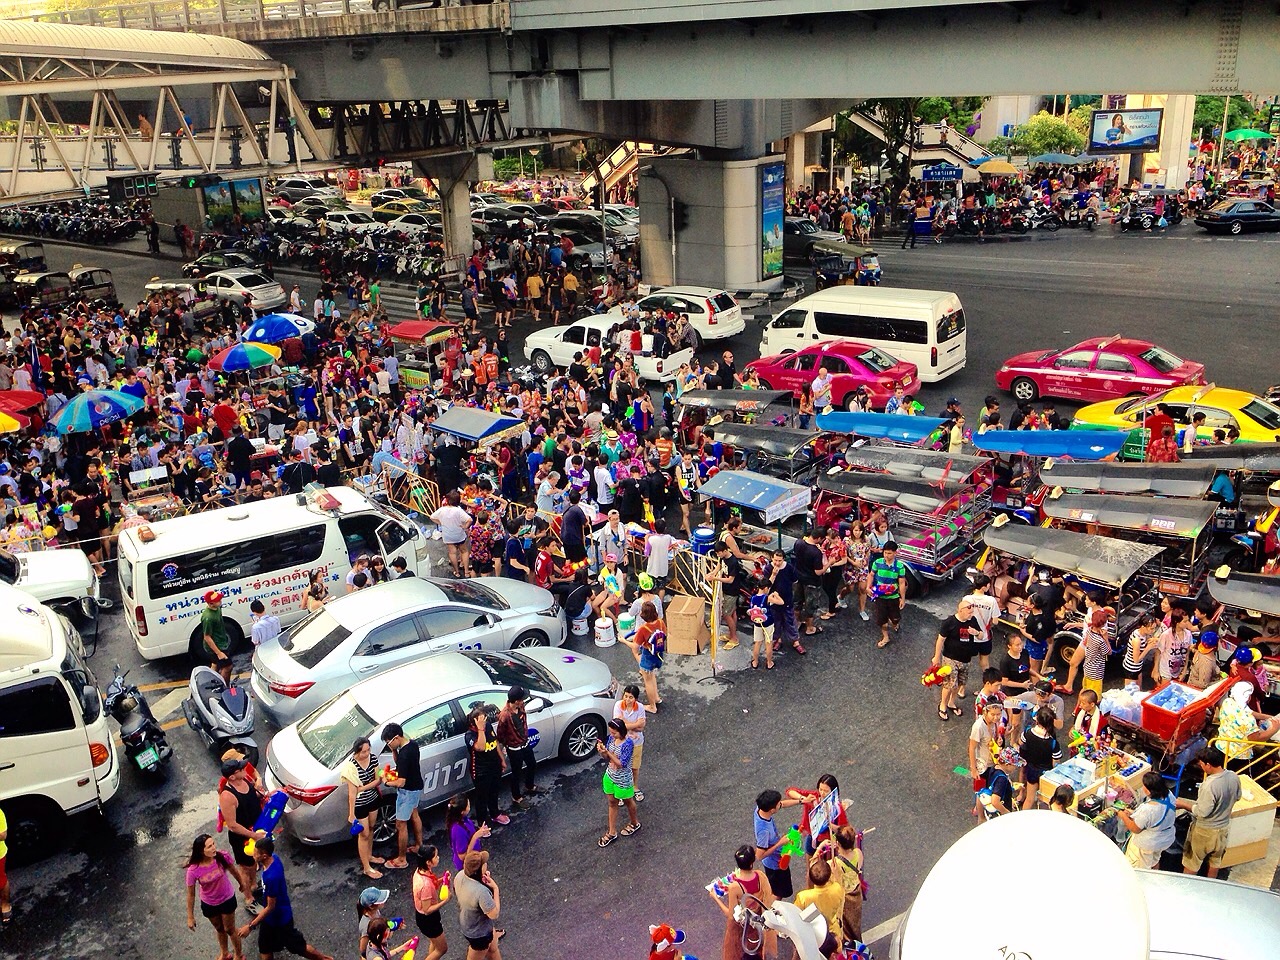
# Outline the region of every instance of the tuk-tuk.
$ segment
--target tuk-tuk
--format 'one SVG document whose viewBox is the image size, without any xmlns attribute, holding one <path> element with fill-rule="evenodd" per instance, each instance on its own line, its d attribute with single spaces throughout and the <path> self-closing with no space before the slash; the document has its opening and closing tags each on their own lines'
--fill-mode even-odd
<svg viewBox="0 0 1280 960">
<path fill-rule="evenodd" d="M 741 461 L 746 469 L 794 483 L 809 484 L 818 472 L 828 466 L 848 440 L 844 436 L 823 432 L 815 432 L 782 427 L 730 424 L 715 429 L 715 439 L 742 456 L 724 459 L 733 462 Z"/>
<path fill-rule="evenodd" d="M 399 363 L 401 384 L 407 389 L 430 389 L 433 382 L 442 378 L 442 365 L 444 354 L 444 344 L 458 329 L 456 324 L 434 321 L 415 320 L 398 323 L 388 331 Z"/>
<path fill-rule="evenodd" d="M 73 290 L 71 278 L 66 273 L 58 272 L 19 273 L 14 279 L 15 299 L 20 306 L 39 308 L 57 307 L 67 303 L 72 299 Z"/>
<path fill-rule="evenodd" d="M 119 304 L 111 271 L 105 268 L 75 264 L 68 272 L 72 285 L 74 297 L 88 302 L 101 301 L 108 305 L 114 306 Z"/>
<path fill-rule="evenodd" d="M 947 421 L 939 418 L 868 412 L 837 411 L 820 415 L 816 419 L 819 429 L 846 434 L 870 440 L 881 440 L 900 445 L 918 448 L 930 447 L 940 441 L 942 428 Z"/>
<path fill-rule="evenodd" d="M 1154 580 L 1145 570 L 1164 550 L 1160 545 L 1135 542 L 1053 528 L 1011 523 L 1006 516 L 997 518 L 985 531 L 983 538 L 992 556 L 985 570 L 995 581 L 1008 573 L 1010 597 L 1019 591 L 1024 598 L 1040 568 L 1056 571 L 1083 591 L 1116 610 L 1116 616 L 1108 630 L 1113 653 L 1118 649 L 1117 639 L 1127 639 L 1141 614 L 1158 610 L 1159 596 Z M 1063 663 L 1069 663 L 1082 638 L 1083 616 L 1069 619 L 1052 641 Z M 1017 607 L 996 591 L 1007 612 Z"/>
<path fill-rule="evenodd" d="M 11 241 L 0 245 L 0 265 L 12 265 L 24 272 L 42 272 L 47 270 L 47 266 L 43 244 L 37 241 Z"/>
<path fill-rule="evenodd" d="M 813 267 L 817 290 L 840 285 L 879 285 L 881 281 L 881 267 L 876 253 L 870 248 L 846 243 L 830 241 L 820 241 L 813 244 L 810 256 Z"/>
<path fill-rule="evenodd" d="M 1049 488 L 1040 478 L 1043 468 L 1063 457 L 1075 461 L 1100 461 L 1114 459 L 1124 442 L 1124 436 L 1113 431 L 1001 430 L 973 434 L 972 443 L 978 450 L 994 454 L 995 488 L 993 494 L 993 508 L 1025 523 L 1038 523 L 1040 506 Z"/>
<path fill-rule="evenodd" d="M 783 424 L 790 421 L 794 397 L 792 391 L 749 390 L 734 389 L 730 390 L 690 390 L 682 394 L 676 404 L 676 436 L 681 444 L 696 444 L 704 427 L 710 424 L 718 430 L 725 424 L 741 423 L 745 424 L 768 423 L 779 419 Z"/>
<path fill-rule="evenodd" d="M 1255 646 L 1263 651 L 1263 665 L 1271 681 L 1264 693 L 1269 696 L 1280 696 L 1280 577 L 1238 571 L 1225 566 L 1214 571 L 1207 583 L 1209 595 L 1228 610 L 1219 621 L 1219 662 L 1226 664 L 1239 645 Z"/>
<path fill-rule="evenodd" d="M 1043 502 L 1043 511 L 1051 526 L 1159 546 L 1162 550 L 1144 570 L 1156 580 L 1156 587 L 1163 593 L 1194 599 L 1200 592 L 1209 568 L 1209 551 L 1213 541 L 1213 521 L 1216 505 L 1208 501 L 1135 495 L 1061 494 L 1055 489 Z"/>
</svg>

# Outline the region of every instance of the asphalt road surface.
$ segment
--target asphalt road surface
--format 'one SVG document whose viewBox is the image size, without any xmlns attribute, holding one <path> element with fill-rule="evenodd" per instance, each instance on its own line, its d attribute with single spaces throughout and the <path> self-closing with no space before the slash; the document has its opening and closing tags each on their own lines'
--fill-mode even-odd
<svg viewBox="0 0 1280 960">
<path fill-rule="evenodd" d="M 835 773 L 864 831 L 870 890 L 864 925 L 873 940 L 888 934 L 938 856 L 973 824 L 965 762 L 968 717 L 942 724 L 918 679 L 930 656 L 938 619 L 952 612 L 960 585 L 947 585 L 909 607 L 902 635 L 886 650 L 875 650 L 873 629 L 848 612 L 829 623 L 802 658 L 788 651 L 774 672 L 750 671 L 744 647 L 721 655 L 723 682 L 707 682 L 708 658 L 674 658 L 659 676 L 666 703 L 647 731 L 641 833 L 598 850 L 606 816 L 598 764 L 547 764 L 538 777 L 551 790 L 488 841 L 492 871 L 502 885 L 506 956 L 528 958 L 644 957 L 649 923 L 670 922 L 689 931 L 688 951 L 706 959 L 718 955 L 724 922 L 702 886 L 731 867 L 734 848 L 750 840 L 753 799 L 763 787 L 811 786 L 822 772 Z M 1271 342 L 1280 290 L 1274 239 L 1208 238 L 1186 225 L 1163 236 L 1059 233 L 1058 237 L 982 246 L 958 243 L 899 251 L 895 242 L 880 247 L 887 284 L 957 291 L 969 316 L 969 367 L 946 384 L 929 386 L 923 398 L 931 413 L 953 392 L 976 411 L 1001 359 L 1020 350 L 1066 346 L 1086 336 L 1119 332 L 1148 338 L 1206 365 L 1217 383 L 1260 390 L 1275 379 Z M 93 667 L 105 684 L 114 661 L 133 668 L 170 730 L 175 753 L 169 780 L 152 784 L 126 770 L 121 789 L 102 817 L 91 815 L 69 825 L 64 846 L 37 865 L 11 868 L 16 918 L 0 938 L 0 957 L 106 957 L 178 960 L 216 955 L 212 932 L 201 918 L 194 934 L 185 928 L 182 867 L 196 833 L 213 831 L 217 762 L 181 723 L 180 683 L 189 669 L 181 660 L 140 663 L 118 613 L 109 613 Z M 286 839 L 281 845 L 299 928 L 324 952 L 351 958 L 356 948 L 355 901 L 366 882 L 358 871 L 352 842 L 315 850 Z M 175 265 L 110 251 L 99 253 L 49 244 L 51 268 L 92 261 L 111 267 L 125 302 L 151 275 L 176 275 Z M 400 870 L 379 881 L 393 891 L 386 915 L 411 916 L 408 874 Z M 604 658 L 624 681 L 637 678 L 627 649 L 581 650 Z M 729 345 L 740 364 L 756 356 L 758 323 Z M 445 907 L 451 957 L 464 954 L 455 910 Z M 433 842 L 444 844 L 439 811 L 428 817 Z M 412 303 L 391 298 L 405 316 Z M 516 343 L 531 325 L 517 323 Z"/>
</svg>

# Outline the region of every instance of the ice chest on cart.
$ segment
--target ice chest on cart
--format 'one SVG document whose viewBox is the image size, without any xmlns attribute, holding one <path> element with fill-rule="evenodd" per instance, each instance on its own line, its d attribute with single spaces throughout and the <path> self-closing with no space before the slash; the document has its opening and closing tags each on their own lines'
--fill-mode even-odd
<svg viewBox="0 0 1280 960">
<path fill-rule="evenodd" d="M 1200 731 L 1203 727 L 1209 712 L 1219 699 L 1216 695 L 1221 685 L 1230 682 L 1224 679 L 1202 690 L 1174 681 L 1164 681 L 1141 702 L 1141 727 L 1165 741 L 1182 742 L 1186 736 Z"/>
</svg>

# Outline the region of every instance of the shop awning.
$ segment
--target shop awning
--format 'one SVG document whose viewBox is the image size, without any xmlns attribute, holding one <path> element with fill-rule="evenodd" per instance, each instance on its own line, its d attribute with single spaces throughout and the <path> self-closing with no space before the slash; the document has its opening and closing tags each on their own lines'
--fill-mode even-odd
<svg viewBox="0 0 1280 960">
<path fill-rule="evenodd" d="M 821 429 L 875 439 L 885 439 L 900 443 L 919 443 L 926 439 L 944 423 L 944 419 L 894 414 L 847 412 L 834 412 L 816 417 L 817 426 Z"/>
<path fill-rule="evenodd" d="M 1086 492 L 1134 494 L 1150 494 L 1155 496 L 1197 498 L 1205 496 L 1211 487 L 1216 471 L 1212 465 L 1199 463 L 1127 463 L 1111 461 L 1072 461 L 1047 463 L 1040 471 L 1041 481 L 1047 485 Z"/>
<path fill-rule="evenodd" d="M 971 441 L 978 450 L 997 453 L 1056 458 L 1067 457 L 1077 460 L 1097 461 L 1118 454 L 1124 444 L 1127 434 L 1121 431 L 1057 430 L 1002 430 L 974 434 Z"/>
<path fill-rule="evenodd" d="M 388 334 L 393 339 L 425 345 L 441 341 L 457 329 L 455 324 L 433 321 L 415 320 L 401 322 L 390 328 Z"/>
<path fill-rule="evenodd" d="M 1194 538 L 1211 522 L 1218 505 L 1202 500 L 1135 495 L 1099 494 L 1066 494 L 1059 497 L 1047 497 L 1042 507 L 1046 516 L 1052 519 L 1094 524 L 1121 529 L 1180 537 Z"/>
<path fill-rule="evenodd" d="M 810 486 L 791 483 L 748 470 L 722 470 L 715 476 L 710 478 L 697 489 L 701 496 L 717 499 L 746 508 L 761 511 L 766 523 L 773 523 L 805 511 L 809 506 L 812 494 Z"/>
<path fill-rule="evenodd" d="M 990 526 L 984 532 L 984 542 L 992 549 L 1060 571 L 1074 574 L 1091 582 L 1120 588 L 1140 569 L 1165 550 L 1162 546 L 1138 543 L 1050 528 L 1007 523 L 1000 526 Z"/>
<path fill-rule="evenodd" d="M 473 443 L 489 445 L 522 433 L 526 425 L 518 418 L 503 416 L 483 410 L 462 406 L 452 406 L 431 424 L 431 428 Z"/>
</svg>

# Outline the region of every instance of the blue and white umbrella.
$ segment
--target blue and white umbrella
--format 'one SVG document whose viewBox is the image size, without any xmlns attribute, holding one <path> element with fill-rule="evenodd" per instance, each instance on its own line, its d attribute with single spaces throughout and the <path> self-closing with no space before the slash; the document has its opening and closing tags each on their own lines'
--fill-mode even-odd
<svg viewBox="0 0 1280 960">
<path fill-rule="evenodd" d="M 258 318 L 250 326 L 243 337 L 243 341 L 274 344 L 287 339 L 300 337 L 304 331 L 302 324 L 306 323 L 305 319 L 291 314 L 272 313 Z"/>
<path fill-rule="evenodd" d="M 125 419 L 141 410 L 145 405 L 143 399 L 132 394 L 116 390 L 91 390 L 74 396 L 54 414 L 50 422 L 62 434 L 77 432 L 95 432 L 104 425 Z"/>
</svg>

